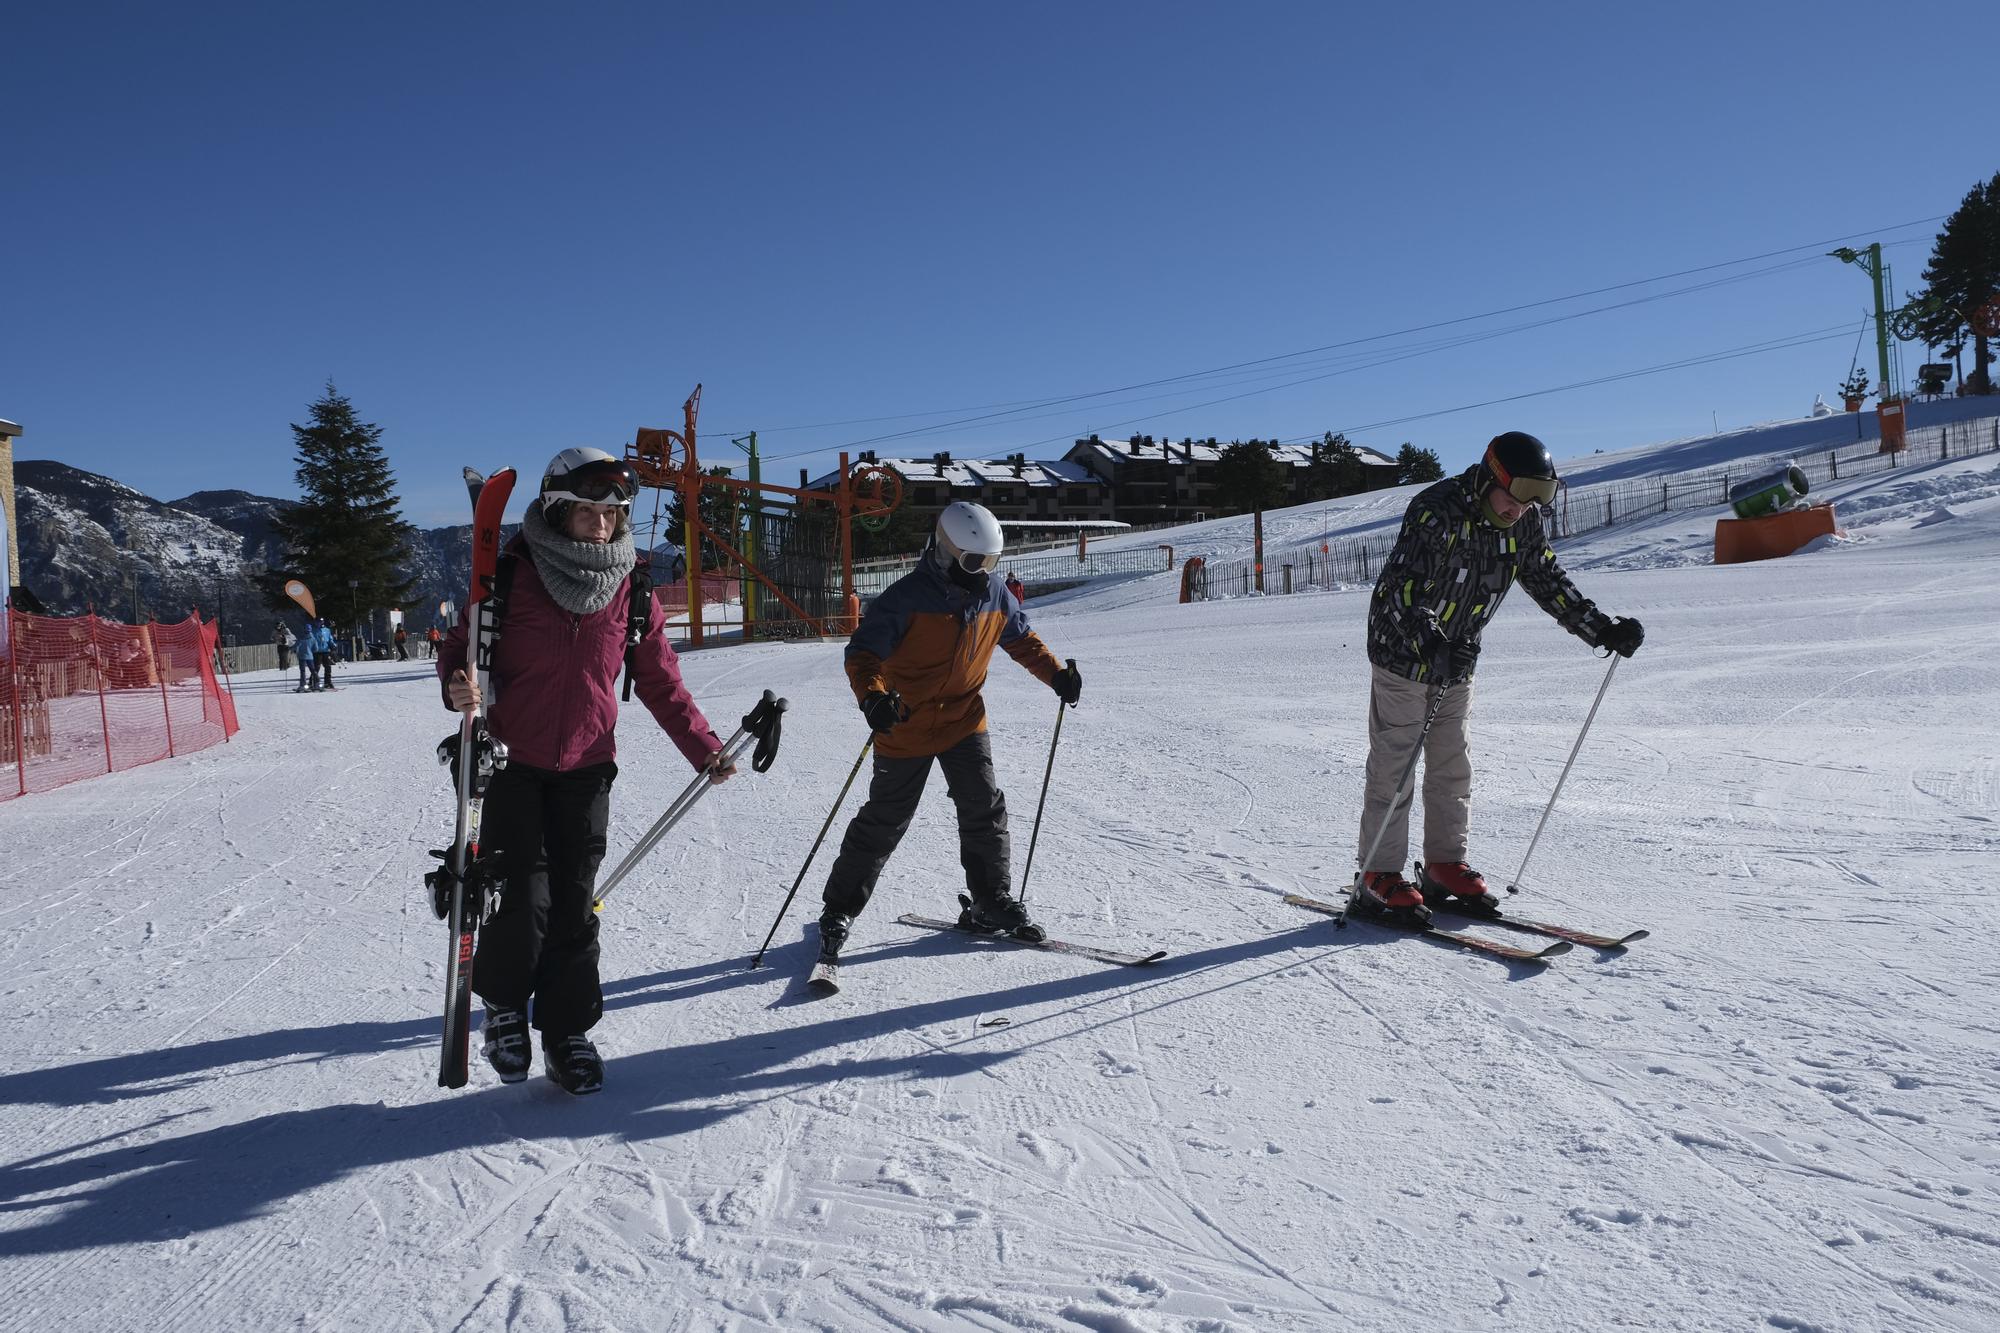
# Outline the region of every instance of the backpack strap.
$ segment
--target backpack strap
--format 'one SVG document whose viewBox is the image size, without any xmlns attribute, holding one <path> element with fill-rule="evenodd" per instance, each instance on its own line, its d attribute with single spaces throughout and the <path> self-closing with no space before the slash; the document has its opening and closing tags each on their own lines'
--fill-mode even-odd
<svg viewBox="0 0 2000 1333">
<path fill-rule="evenodd" d="M 653 582 L 650 575 L 650 564 L 645 558 L 636 562 L 629 579 L 629 594 L 623 681 L 621 699 L 628 702 L 632 696 L 632 682 L 636 650 L 643 639 L 649 622 L 652 603 Z"/>
</svg>

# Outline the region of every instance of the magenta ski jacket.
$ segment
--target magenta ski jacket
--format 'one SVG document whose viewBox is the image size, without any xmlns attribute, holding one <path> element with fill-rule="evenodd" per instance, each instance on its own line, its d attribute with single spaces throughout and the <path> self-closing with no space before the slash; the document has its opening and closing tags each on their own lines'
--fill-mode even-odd
<svg viewBox="0 0 2000 1333">
<path fill-rule="evenodd" d="M 506 548 L 514 567 L 488 694 L 487 720 L 491 732 L 508 746 L 510 760 L 547 770 L 568 771 L 613 760 L 630 585 L 623 582 L 604 608 L 582 617 L 559 608 L 548 594 L 523 543 L 517 538 Z M 664 616 L 657 602 L 651 600 L 645 635 L 634 653 L 634 690 L 692 766 L 700 769 L 723 746 L 684 685 L 676 655 L 664 635 Z M 468 618 L 464 612 L 440 647 L 437 670 L 447 709 L 450 705 L 446 682 L 467 663 Z"/>
</svg>

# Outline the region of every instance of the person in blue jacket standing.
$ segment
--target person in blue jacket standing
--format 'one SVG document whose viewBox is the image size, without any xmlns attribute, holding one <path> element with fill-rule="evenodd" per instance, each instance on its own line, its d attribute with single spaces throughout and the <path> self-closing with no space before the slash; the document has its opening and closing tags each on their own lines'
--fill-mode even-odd
<svg viewBox="0 0 2000 1333">
<path fill-rule="evenodd" d="M 318 691 L 318 678 L 315 660 L 315 645 L 316 637 L 314 623 L 310 619 L 306 622 L 303 632 L 297 636 L 296 647 L 298 665 L 299 683 L 294 692 Z"/>
<path fill-rule="evenodd" d="M 314 639 L 315 659 L 320 669 L 322 681 L 321 688 L 332 692 L 335 688 L 332 679 L 332 668 L 337 655 L 337 642 L 331 628 L 323 617 L 316 622 L 314 629 Z"/>
</svg>

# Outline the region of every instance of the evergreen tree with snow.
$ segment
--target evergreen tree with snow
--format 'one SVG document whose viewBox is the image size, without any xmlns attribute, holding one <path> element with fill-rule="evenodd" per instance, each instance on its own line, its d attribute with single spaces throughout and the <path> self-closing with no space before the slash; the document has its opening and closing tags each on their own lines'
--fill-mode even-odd
<svg viewBox="0 0 2000 1333">
<path fill-rule="evenodd" d="M 281 588 L 286 578 L 298 578 L 312 590 L 320 614 L 335 622 L 353 620 L 358 613 L 407 604 L 416 581 L 408 574 L 408 544 L 415 531 L 401 516 L 392 473 L 380 444 L 381 426 L 359 421 L 350 401 L 328 380 L 323 397 L 309 405 L 310 425 L 292 424 L 301 501 L 272 522 L 288 549 L 287 568 L 274 574 L 269 592 L 272 606 L 290 608 Z"/>
<path fill-rule="evenodd" d="M 1969 334 L 1975 345 L 1975 369 L 1965 382 L 1968 392 L 1992 393 L 1992 335 L 1973 325 L 1974 316 L 1991 302 L 2000 301 L 2000 172 L 1988 181 L 1976 184 L 1945 223 L 1934 244 L 1930 261 L 1922 275 L 1927 287 L 1914 298 L 1930 307 L 1915 314 L 1912 323 L 1926 344 L 1944 346 L 1962 342 Z"/>
</svg>

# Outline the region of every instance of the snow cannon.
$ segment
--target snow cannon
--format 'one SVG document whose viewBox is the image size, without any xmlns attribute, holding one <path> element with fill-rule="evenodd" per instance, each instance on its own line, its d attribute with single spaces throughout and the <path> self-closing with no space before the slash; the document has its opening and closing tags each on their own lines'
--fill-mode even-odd
<svg viewBox="0 0 2000 1333">
<path fill-rule="evenodd" d="M 1832 503 L 1804 504 L 1809 481 L 1801 469 L 1790 463 L 1772 474 L 1740 483 L 1730 489 L 1729 498 L 1735 517 L 1717 519 L 1713 562 L 1719 565 L 1784 557 L 1837 530 Z"/>
<path fill-rule="evenodd" d="M 1808 479 L 1803 471 L 1794 464 L 1789 463 L 1770 475 L 1740 483 L 1730 489 L 1729 498 L 1734 513 L 1741 519 L 1754 519 L 1790 508 L 1809 491 Z"/>
</svg>

